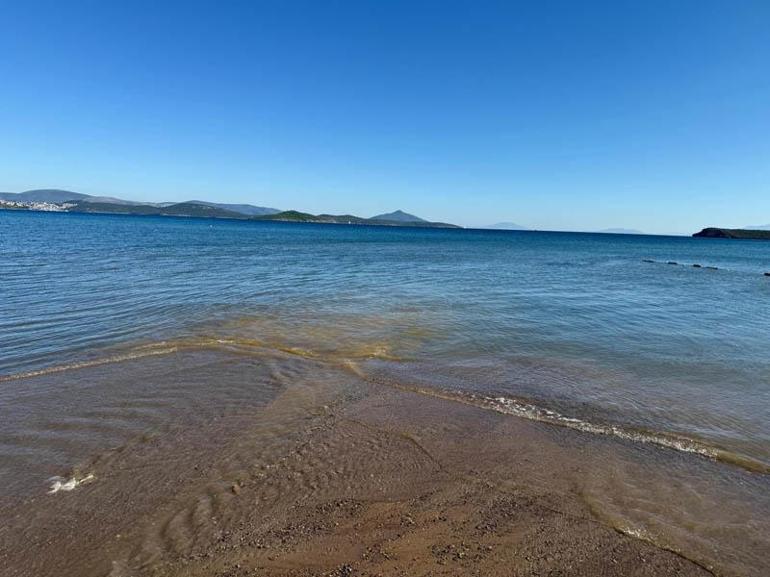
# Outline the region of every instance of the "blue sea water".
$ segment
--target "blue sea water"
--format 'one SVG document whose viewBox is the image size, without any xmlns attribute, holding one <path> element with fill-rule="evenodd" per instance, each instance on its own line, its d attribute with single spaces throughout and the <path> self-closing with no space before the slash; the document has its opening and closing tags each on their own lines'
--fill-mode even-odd
<svg viewBox="0 0 770 577">
<path fill-rule="evenodd" d="M 373 371 L 420 385 L 541 407 L 563 418 L 685 437 L 763 465 L 770 465 L 770 276 L 770 242 L 620 235 L 406 228 L 0 211 L 0 388 L 5 399 L 26 387 L 20 374 L 61 368 L 163 343 L 188 343 L 232 339 L 369 363 Z"/>
</svg>

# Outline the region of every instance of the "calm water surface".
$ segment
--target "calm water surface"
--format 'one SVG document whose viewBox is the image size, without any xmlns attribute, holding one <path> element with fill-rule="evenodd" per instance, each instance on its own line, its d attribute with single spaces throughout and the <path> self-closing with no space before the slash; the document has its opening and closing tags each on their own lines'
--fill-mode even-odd
<svg viewBox="0 0 770 577">
<path fill-rule="evenodd" d="M 635 434 L 660 433 L 717 450 L 757 467 L 770 465 L 770 282 L 770 243 L 667 237 L 558 233 L 390 228 L 0 211 L 0 399 L 24 394 L 25 381 L 17 376 L 132 353 L 147 347 L 231 339 L 374 363 L 373 369 L 421 385 L 502 401 L 505 407 L 603 427 L 620 427 Z"/>
</svg>

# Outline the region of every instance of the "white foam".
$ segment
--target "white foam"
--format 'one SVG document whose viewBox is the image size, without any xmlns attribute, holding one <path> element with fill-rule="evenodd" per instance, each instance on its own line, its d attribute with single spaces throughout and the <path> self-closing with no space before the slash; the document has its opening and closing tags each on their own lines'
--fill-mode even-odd
<svg viewBox="0 0 770 577">
<path fill-rule="evenodd" d="M 624 534 L 635 538 L 641 540 L 649 542 L 653 542 L 650 536 L 645 530 L 637 528 L 625 527 L 620 527 L 620 531 Z"/>
<path fill-rule="evenodd" d="M 502 397 L 475 397 L 476 400 L 480 400 L 482 404 L 495 411 L 530 419 L 559 425 L 594 434 L 609 435 L 637 442 L 654 444 L 679 451 L 694 453 L 711 458 L 718 458 L 720 454 L 715 448 L 709 447 L 690 439 L 679 438 L 669 435 L 638 431 L 622 428 L 615 425 L 607 425 L 592 423 L 576 418 L 563 415 L 555 411 L 510 398 Z"/>
<path fill-rule="evenodd" d="M 83 484 L 89 483 L 95 479 L 94 474 L 89 474 L 84 477 L 80 478 L 73 477 L 69 479 L 63 477 L 57 476 L 50 478 L 51 485 L 48 494 L 54 494 L 63 491 L 71 491 Z"/>
<path fill-rule="evenodd" d="M 94 367 L 107 364 L 123 362 L 150 356 L 163 355 L 173 353 L 178 351 L 178 347 L 174 346 L 164 348 L 139 350 L 134 352 L 97 359 L 56 366 L 20 373 L 4 375 L 0 375 L 0 382 L 4 382 L 41 376 L 67 371 Z"/>
</svg>

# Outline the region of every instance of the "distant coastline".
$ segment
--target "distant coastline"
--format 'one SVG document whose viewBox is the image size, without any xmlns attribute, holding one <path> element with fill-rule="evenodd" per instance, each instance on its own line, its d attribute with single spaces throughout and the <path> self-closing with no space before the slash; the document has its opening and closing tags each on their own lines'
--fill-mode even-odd
<svg viewBox="0 0 770 577">
<path fill-rule="evenodd" d="M 235 220 L 301 223 L 460 229 L 465 227 L 450 223 L 427 220 L 400 210 L 370 217 L 365 217 L 349 214 L 315 214 L 294 210 L 285 210 L 248 204 L 233 204 L 196 200 L 180 202 L 138 202 L 112 197 L 98 196 L 58 189 L 37 189 L 18 193 L 0 192 L 0 210 L 94 214 L 231 219 Z M 770 240 L 770 225 L 736 229 L 708 227 L 691 235 L 697 238 L 744 239 L 749 240 Z M 511 231 L 534 231 L 513 222 L 501 222 L 480 228 L 484 230 Z M 644 231 L 622 228 L 609 228 L 594 232 L 602 234 L 645 235 Z"/>
<path fill-rule="evenodd" d="M 137 216 L 165 216 L 291 222 L 327 224 L 346 224 L 434 228 L 463 228 L 454 224 L 429 221 L 400 210 L 368 218 L 351 215 L 313 214 L 292 210 L 282 210 L 245 204 L 224 204 L 196 200 L 177 203 L 139 203 L 111 197 L 97 197 L 75 192 L 56 189 L 41 189 L 17 193 L 0 193 L 0 209 L 30 211 L 128 215 Z"/>
</svg>

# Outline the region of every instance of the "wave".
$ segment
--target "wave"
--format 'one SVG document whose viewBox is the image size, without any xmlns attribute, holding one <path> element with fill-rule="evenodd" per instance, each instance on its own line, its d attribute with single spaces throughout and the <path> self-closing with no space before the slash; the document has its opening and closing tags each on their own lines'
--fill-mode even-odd
<svg viewBox="0 0 770 577">
<path fill-rule="evenodd" d="M 697 454 L 715 460 L 735 465 L 754 472 L 770 474 L 770 465 L 750 457 L 738 454 L 687 436 L 659 431 L 654 431 L 613 424 L 596 423 L 573 417 L 566 416 L 556 411 L 508 397 L 494 397 L 476 396 L 471 394 L 470 397 L 477 402 L 479 406 L 499 412 L 557 425 L 593 434 L 611 436 L 638 443 L 651 444 L 678 451 Z"/>
<path fill-rule="evenodd" d="M 315 360 L 335 363 L 369 382 L 393 387 L 419 394 L 475 406 L 482 409 L 572 429 L 591 434 L 610 436 L 637 443 L 650 444 L 669 449 L 694 454 L 762 474 L 770 474 L 770 464 L 760 460 L 719 447 L 685 435 L 607 423 L 598 423 L 570 416 L 526 400 L 503 396 L 490 396 L 467 392 L 442 390 L 402 384 L 390 380 L 373 377 L 362 370 L 357 360 L 377 359 L 388 361 L 404 360 L 391 354 L 389 347 L 380 343 L 367 343 L 354 350 L 332 352 L 309 349 L 251 338 L 214 336 L 201 336 L 153 343 L 142 345 L 120 354 L 14 374 L 0 375 L 0 382 L 5 382 L 138 359 L 145 357 L 171 354 L 187 350 L 220 349 L 254 354 L 258 351 L 272 351 Z"/>
<path fill-rule="evenodd" d="M 114 363 L 118 363 L 149 356 L 170 354 L 179 350 L 175 345 L 170 347 L 145 350 L 139 350 L 116 355 L 89 360 L 60 365 L 52 366 L 36 370 L 18 373 L 4 375 L 0 375 L 0 382 L 5 382 L 41 376 L 61 372 L 99 366 Z"/>
<path fill-rule="evenodd" d="M 610 436 L 637 443 L 650 444 L 664 448 L 694 454 L 744 469 L 754 473 L 770 474 L 770 464 L 757 459 L 730 451 L 684 435 L 611 424 L 597 423 L 565 415 L 553 410 L 516 398 L 500 396 L 487 396 L 474 393 L 448 391 L 398 384 L 368 377 L 356 366 L 351 363 L 350 368 L 360 376 L 378 384 L 386 384 L 400 389 L 419 394 L 470 405 L 483 409 L 558 426 L 592 434 Z"/>
<path fill-rule="evenodd" d="M 0 383 L 48 375 L 67 371 L 76 370 L 129 361 L 146 357 L 164 355 L 193 350 L 216 349 L 254 353 L 259 350 L 276 352 L 305 358 L 331 362 L 345 362 L 350 359 L 376 359 L 392 361 L 404 360 L 392 354 L 389 345 L 380 342 L 359 344 L 356 348 L 346 347 L 337 353 L 326 350 L 316 350 L 282 343 L 242 337 L 199 336 L 158 342 L 136 346 L 122 353 L 59 365 L 55 365 L 29 371 L 0 375 Z"/>
</svg>

